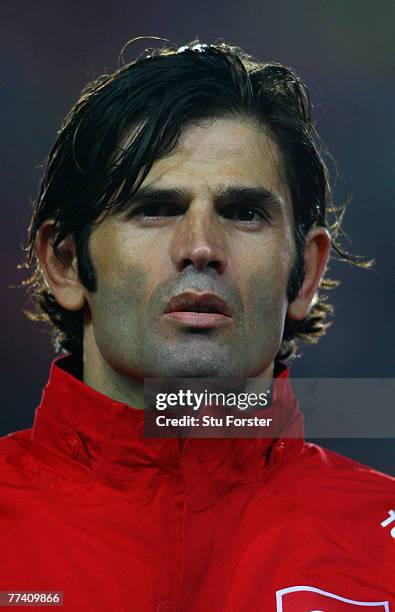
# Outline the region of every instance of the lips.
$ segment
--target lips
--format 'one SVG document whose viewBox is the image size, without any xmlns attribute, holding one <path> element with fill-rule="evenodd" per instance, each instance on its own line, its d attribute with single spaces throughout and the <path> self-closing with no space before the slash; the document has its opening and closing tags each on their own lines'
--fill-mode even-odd
<svg viewBox="0 0 395 612">
<path fill-rule="evenodd" d="M 179 312 L 216 313 L 229 317 L 233 317 L 230 309 L 226 302 L 214 294 L 210 293 L 205 293 L 186 292 L 174 297 L 170 300 L 164 312 L 166 313 Z"/>
</svg>

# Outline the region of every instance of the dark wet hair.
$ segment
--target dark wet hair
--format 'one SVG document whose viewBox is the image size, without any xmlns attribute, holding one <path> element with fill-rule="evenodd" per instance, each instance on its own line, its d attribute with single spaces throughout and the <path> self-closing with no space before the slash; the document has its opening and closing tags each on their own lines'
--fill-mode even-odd
<svg viewBox="0 0 395 612">
<path fill-rule="evenodd" d="M 88 84 L 64 121 L 48 158 L 30 226 L 26 265 L 33 268 L 33 275 L 24 283 L 30 285 L 37 309 L 29 317 L 52 323 L 56 349 L 81 354 L 83 343 L 83 311 L 71 312 L 60 306 L 48 288 L 35 253 L 35 245 L 38 229 L 45 220 L 54 219 L 53 246 L 60 258 L 59 245 L 66 236 L 72 235 L 76 242 L 79 278 L 89 291 L 96 291 L 96 276 L 89 254 L 89 237 L 93 222 L 106 210 L 123 210 L 146 177 L 154 161 L 170 152 L 177 144 L 181 131 L 189 124 L 212 118 L 251 118 L 264 126 L 279 145 L 285 179 L 291 192 L 295 224 L 296 261 L 289 281 L 288 302 L 295 298 L 303 280 L 304 243 L 307 232 L 315 225 L 326 227 L 332 236 L 332 248 L 342 258 L 363 267 L 370 265 L 345 252 L 338 242 L 343 207 L 333 207 L 329 173 L 324 159 L 327 154 L 313 125 L 307 88 L 293 70 L 278 63 L 260 63 L 239 48 L 222 43 L 207 45 L 194 41 L 181 48 L 149 49 L 136 59 Z M 327 318 L 333 310 L 322 291 L 335 286 L 335 281 L 323 278 L 315 301 L 308 316 L 302 321 L 286 320 L 282 344 L 276 359 L 284 360 L 296 354 L 298 339 L 308 342 L 316 342 L 329 325 Z M 122 150 L 118 144 L 131 127 L 136 127 L 134 136 Z M 334 214 L 331 224 L 329 214 Z"/>
</svg>

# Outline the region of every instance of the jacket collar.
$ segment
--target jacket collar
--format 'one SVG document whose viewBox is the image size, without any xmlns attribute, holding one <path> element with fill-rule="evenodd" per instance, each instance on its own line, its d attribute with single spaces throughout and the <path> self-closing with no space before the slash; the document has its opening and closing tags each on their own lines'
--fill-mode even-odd
<svg viewBox="0 0 395 612">
<path fill-rule="evenodd" d="M 144 437 L 144 411 L 111 399 L 83 383 L 80 379 L 76 358 L 71 355 L 53 360 L 49 380 L 44 390 L 41 402 L 36 412 L 32 435 L 33 443 L 42 460 L 69 479 L 81 478 L 101 480 L 111 484 L 130 481 L 136 482 L 137 475 L 164 471 L 187 480 L 191 474 L 190 485 L 194 488 L 202 486 L 201 478 L 219 493 L 223 488 L 257 480 L 262 476 L 263 468 L 269 468 L 283 460 L 294 450 L 303 444 L 303 418 L 288 380 L 288 369 L 284 366 L 277 367 L 273 387 L 273 404 L 278 414 L 278 426 L 275 439 L 263 438 L 242 439 L 232 438 L 187 439 L 186 442 L 178 439 L 152 439 Z"/>
</svg>

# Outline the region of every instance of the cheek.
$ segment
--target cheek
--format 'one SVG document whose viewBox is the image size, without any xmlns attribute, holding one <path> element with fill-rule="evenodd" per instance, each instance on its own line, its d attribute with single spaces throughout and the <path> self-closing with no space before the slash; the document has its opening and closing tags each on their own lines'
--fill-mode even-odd
<svg viewBox="0 0 395 612">
<path fill-rule="evenodd" d="M 278 328 L 278 323 L 282 325 L 285 315 L 287 307 L 286 290 L 287 282 L 279 284 L 279 278 L 267 276 L 263 278 L 259 273 L 258 275 L 253 275 L 249 278 L 247 286 L 248 299 L 246 300 L 247 318 L 250 333 L 254 334 L 254 329 L 257 333 L 266 332 L 270 329 Z"/>
<path fill-rule="evenodd" d="M 87 298 L 90 303 L 95 334 L 119 336 L 123 333 L 138 335 L 144 332 L 142 323 L 152 314 L 155 294 L 163 281 L 166 244 L 162 241 L 151 238 L 149 240 L 138 232 L 133 232 L 127 224 L 117 223 L 115 219 L 106 221 L 107 225 L 99 226 L 92 238 L 91 254 L 96 271 L 98 290 Z"/>
<path fill-rule="evenodd" d="M 97 230 L 92 238 L 91 247 L 91 256 L 96 272 L 98 283 L 98 293 L 102 292 L 105 295 L 110 299 L 112 290 L 117 293 L 124 293 L 128 286 L 130 287 L 132 279 L 140 277 L 142 273 L 141 267 L 138 262 L 142 262 L 141 255 L 139 259 L 136 246 L 132 241 L 128 240 L 126 235 L 120 230 L 119 226 L 115 221 L 107 220 Z"/>
<path fill-rule="evenodd" d="M 99 240 L 99 235 L 91 251 L 93 263 L 96 271 L 97 283 L 97 291 L 87 297 L 90 306 L 95 333 L 110 331 L 115 334 L 129 324 L 142 305 L 146 289 L 146 271 L 141 263 L 141 257 L 138 261 L 132 250 L 127 247 L 127 243 L 120 237 L 114 237 L 111 241 L 107 235 Z"/>
<path fill-rule="evenodd" d="M 127 279 L 113 275 L 109 277 L 98 275 L 98 289 L 91 297 L 91 307 L 93 330 L 96 338 L 99 343 L 103 342 L 117 344 L 124 338 L 128 337 L 138 329 L 136 323 L 141 306 L 142 297 L 145 290 L 145 278 L 140 269 L 129 268 Z"/>
<path fill-rule="evenodd" d="M 138 233 L 131 232 L 127 226 L 114 224 L 114 227 L 101 238 L 96 245 L 97 253 L 95 263 L 99 286 L 101 281 L 102 286 L 121 294 L 125 295 L 132 289 L 134 300 L 143 303 L 147 296 L 147 292 L 150 293 L 160 281 L 160 275 L 163 270 L 163 258 L 159 252 L 161 245 L 160 241 L 152 238 L 144 240 Z"/>
<path fill-rule="evenodd" d="M 246 277 L 245 288 L 242 290 L 245 296 L 245 302 L 247 318 L 250 323 L 250 331 L 255 327 L 262 329 L 262 325 L 266 330 L 270 321 L 272 326 L 277 327 L 278 323 L 282 325 L 287 309 L 287 288 L 293 261 L 293 250 L 292 245 L 278 244 L 274 247 L 270 245 L 256 253 L 254 262 L 248 262 L 244 269 L 252 271 Z"/>
</svg>

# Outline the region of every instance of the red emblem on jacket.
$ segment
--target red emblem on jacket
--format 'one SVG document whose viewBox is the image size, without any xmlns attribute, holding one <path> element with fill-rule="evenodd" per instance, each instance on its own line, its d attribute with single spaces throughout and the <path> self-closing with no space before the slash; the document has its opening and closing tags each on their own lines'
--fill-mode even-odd
<svg viewBox="0 0 395 612">
<path fill-rule="evenodd" d="M 356 612 L 362 608 L 368 608 L 369 612 L 390 612 L 388 601 L 374 602 L 359 601 L 340 596 L 323 590 L 308 586 L 293 586 L 279 590 L 276 594 L 277 612 Z"/>
</svg>

